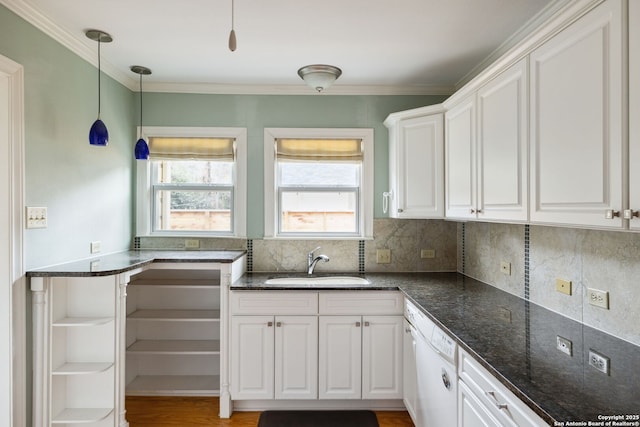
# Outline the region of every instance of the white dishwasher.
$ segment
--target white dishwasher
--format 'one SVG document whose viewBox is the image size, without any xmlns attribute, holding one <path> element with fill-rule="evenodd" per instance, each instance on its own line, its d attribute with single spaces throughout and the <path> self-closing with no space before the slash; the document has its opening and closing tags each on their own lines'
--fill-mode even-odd
<svg viewBox="0 0 640 427">
<path fill-rule="evenodd" d="M 456 360 L 457 344 L 416 307 L 410 302 L 405 300 L 405 316 L 416 330 L 416 362 L 417 388 L 416 417 L 415 421 L 416 427 L 452 427 L 457 425 L 457 379 Z"/>
</svg>

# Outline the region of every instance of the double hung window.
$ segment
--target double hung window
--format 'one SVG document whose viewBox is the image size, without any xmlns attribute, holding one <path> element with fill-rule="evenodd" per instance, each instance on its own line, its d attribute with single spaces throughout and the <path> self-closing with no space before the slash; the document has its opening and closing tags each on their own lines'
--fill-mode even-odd
<svg viewBox="0 0 640 427">
<path fill-rule="evenodd" d="M 147 128 L 150 153 L 149 162 L 139 162 L 139 191 L 144 195 L 138 198 L 142 215 L 138 215 L 138 234 L 192 234 L 240 236 L 245 234 L 244 220 L 246 207 L 245 158 L 246 132 L 242 130 L 216 129 L 204 130 L 199 128 L 198 136 L 193 135 L 194 129 L 182 130 L 188 136 L 175 136 L 181 130 L 173 128 L 169 137 L 162 130 Z M 210 133 L 202 137 L 201 133 Z"/>
<path fill-rule="evenodd" d="M 266 237 L 342 237 L 353 237 L 362 238 L 369 235 L 368 231 L 372 220 L 372 182 L 372 131 L 365 129 L 266 129 L 265 134 L 265 231 Z"/>
</svg>

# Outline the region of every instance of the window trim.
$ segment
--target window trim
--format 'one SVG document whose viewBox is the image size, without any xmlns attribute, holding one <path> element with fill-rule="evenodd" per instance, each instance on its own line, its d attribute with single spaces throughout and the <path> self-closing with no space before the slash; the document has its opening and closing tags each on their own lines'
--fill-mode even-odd
<svg viewBox="0 0 640 427">
<path fill-rule="evenodd" d="M 264 128 L 264 237 L 270 239 L 333 239 L 373 239 L 374 195 L 374 130 L 370 128 Z M 274 143 L 279 138 L 318 139 L 322 138 L 361 139 L 364 147 L 361 175 L 362 182 L 359 197 L 360 210 L 358 220 L 361 227 L 357 235 L 338 235 L 327 233 L 299 234 L 278 234 L 278 217 L 276 198 L 279 197 L 277 185 L 277 172 Z"/>
<path fill-rule="evenodd" d="M 136 173 L 137 177 L 136 188 L 136 236 L 174 236 L 223 237 L 246 238 L 247 198 L 247 128 L 223 127 L 161 127 L 145 126 L 142 131 L 142 137 L 148 140 L 149 137 L 213 137 L 236 138 L 236 155 L 234 171 L 234 179 L 235 185 L 233 203 L 233 233 L 219 233 L 208 231 L 153 231 L 153 192 L 151 178 L 151 161 L 136 161 Z M 138 126 L 138 135 L 141 130 Z"/>
</svg>

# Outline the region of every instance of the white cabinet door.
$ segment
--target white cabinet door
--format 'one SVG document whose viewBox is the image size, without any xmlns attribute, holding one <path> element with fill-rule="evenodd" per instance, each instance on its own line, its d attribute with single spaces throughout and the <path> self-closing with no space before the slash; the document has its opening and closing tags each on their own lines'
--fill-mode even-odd
<svg viewBox="0 0 640 427">
<path fill-rule="evenodd" d="M 416 422 L 416 410 L 417 388 L 417 383 L 416 378 L 417 374 L 416 367 L 416 349 L 415 330 L 411 324 L 406 320 L 404 320 L 403 349 L 403 401 L 415 425 Z"/>
<path fill-rule="evenodd" d="M 320 316 L 319 321 L 319 399 L 361 399 L 361 328 L 362 321 L 360 316 Z"/>
<path fill-rule="evenodd" d="M 477 219 L 526 221 L 528 217 L 528 153 L 527 134 L 528 130 L 527 101 L 527 60 L 522 60 L 499 75 L 477 91 L 478 128 L 477 151 L 478 185 L 477 192 Z"/>
<path fill-rule="evenodd" d="M 397 132 L 390 131 L 390 181 L 392 193 L 389 216 L 395 218 L 442 218 L 444 214 L 444 148 L 443 113 L 399 120 Z"/>
<path fill-rule="evenodd" d="M 458 427 L 503 427 L 500 423 L 495 420 L 488 410 L 476 397 L 473 392 L 471 392 L 464 382 L 460 381 L 458 384 Z"/>
<path fill-rule="evenodd" d="M 399 316 L 363 316 L 362 343 L 362 399 L 402 399 L 402 359 L 403 339 L 402 326 L 403 318 Z"/>
<path fill-rule="evenodd" d="M 450 109 L 445 116 L 445 171 L 446 217 L 466 219 L 476 217 L 476 142 L 475 93 Z"/>
<path fill-rule="evenodd" d="M 318 393 L 318 316 L 276 316 L 275 321 L 275 399 L 317 399 Z"/>
<path fill-rule="evenodd" d="M 629 205 L 630 211 L 626 214 L 630 220 L 629 227 L 636 230 L 640 229 L 640 218 L 636 216 L 640 210 L 640 119 L 640 75 L 640 2 L 632 1 L 629 4 L 629 89 L 629 179 L 630 201 Z"/>
<path fill-rule="evenodd" d="M 230 353 L 231 375 L 231 397 L 236 400 L 247 399 L 272 399 L 274 395 L 274 337 L 273 316 L 231 316 L 231 346 Z"/>
<path fill-rule="evenodd" d="M 530 220 L 539 223 L 566 224 L 613 228 L 622 228 L 623 222 L 620 217 L 606 218 L 607 211 L 622 211 L 623 167 L 623 51 L 622 1 L 608 1 L 597 7 L 530 54 L 531 139 L 530 161 L 531 179 Z"/>
</svg>

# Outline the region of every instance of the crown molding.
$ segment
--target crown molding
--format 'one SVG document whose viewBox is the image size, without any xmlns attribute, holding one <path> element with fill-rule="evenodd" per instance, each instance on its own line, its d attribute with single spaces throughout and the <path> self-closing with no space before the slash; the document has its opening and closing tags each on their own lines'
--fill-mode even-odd
<svg viewBox="0 0 640 427">
<path fill-rule="evenodd" d="M 184 93 L 205 94 L 263 95 L 314 95 L 318 96 L 345 95 L 442 95 L 448 96 L 454 93 L 455 89 L 452 85 L 448 86 L 420 85 L 409 86 L 395 85 L 334 85 L 319 94 L 305 84 L 295 85 L 229 85 L 198 83 L 159 83 L 150 82 L 145 84 L 144 92 Z"/>
<path fill-rule="evenodd" d="M 84 34 L 80 36 L 73 33 L 63 28 L 56 24 L 38 10 L 22 0 L 0 0 L 0 3 L 54 40 L 58 42 L 75 54 L 95 67 L 98 65 L 97 56 L 97 49 L 86 42 Z M 107 60 L 101 57 L 101 71 L 115 80 L 132 90 L 135 88 L 137 80 L 124 73 Z M 102 30 L 108 32 L 108 28 Z"/>
<path fill-rule="evenodd" d="M 555 16 L 573 0 L 555 0 L 546 6 L 528 21 L 485 58 L 461 78 L 455 85 L 456 90 L 462 87 L 512 49 L 520 44 L 537 29 L 541 27 L 553 17 Z"/>
</svg>

